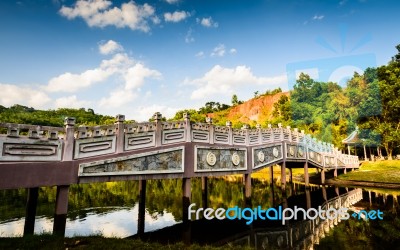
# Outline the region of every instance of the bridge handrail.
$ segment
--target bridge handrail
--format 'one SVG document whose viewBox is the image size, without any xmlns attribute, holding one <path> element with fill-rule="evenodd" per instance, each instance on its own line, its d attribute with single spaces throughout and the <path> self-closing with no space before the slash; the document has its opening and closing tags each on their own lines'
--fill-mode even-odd
<svg viewBox="0 0 400 250">
<path fill-rule="evenodd" d="M 251 146 L 262 145 L 266 143 L 280 143 L 284 142 L 289 143 L 301 144 L 310 150 L 318 153 L 318 159 L 326 157 L 335 157 L 341 162 L 346 165 L 354 165 L 358 164 L 358 157 L 344 154 L 339 151 L 333 144 L 320 141 L 308 134 L 304 134 L 304 130 L 300 131 L 296 128 L 292 129 L 290 126 L 284 127 L 279 123 L 277 127 L 268 124 L 267 128 L 263 128 L 259 125 L 252 129 L 246 124 L 240 129 L 232 128 L 232 124 L 229 120 L 225 126 L 219 126 L 212 124 L 212 119 L 208 117 L 206 123 L 191 122 L 189 114 L 184 114 L 184 119 L 180 121 L 161 121 L 161 114 L 157 112 L 154 114 L 152 122 L 133 123 L 124 123 L 125 119 L 123 115 L 117 115 L 115 125 L 85 126 L 76 127 L 74 118 L 66 118 L 64 128 L 60 127 L 41 126 L 33 125 L 6 123 L 0 123 L 0 127 L 7 128 L 7 137 L 19 138 L 20 134 L 20 130 L 29 130 L 29 138 L 38 138 L 42 130 L 46 134 L 49 139 L 62 139 L 69 138 L 73 140 L 78 140 L 116 136 L 116 152 L 121 152 L 134 149 L 153 146 L 159 146 L 173 143 L 188 142 L 202 142 L 212 144 L 217 143 L 235 146 Z M 125 145 L 122 141 L 130 139 L 133 145 Z M 64 134 L 63 138 L 58 138 L 58 133 Z M 72 133 L 73 136 L 67 137 L 67 133 Z M 112 151 L 109 150 L 104 152 L 110 153 Z M 122 135 L 125 139 L 121 140 Z"/>
</svg>

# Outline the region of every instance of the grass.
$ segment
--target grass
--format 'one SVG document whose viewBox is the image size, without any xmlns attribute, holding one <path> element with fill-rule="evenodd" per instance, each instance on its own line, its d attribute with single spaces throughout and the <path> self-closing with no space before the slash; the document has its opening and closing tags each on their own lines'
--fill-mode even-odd
<svg viewBox="0 0 400 250">
<path fill-rule="evenodd" d="M 4 238 L 0 238 L 0 249 L 39 249 L 48 250 L 81 249 L 142 249 L 147 250 L 158 249 L 164 249 L 179 250 L 183 249 L 194 250 L 200 249 L 221 250 L 228 248 L 226 246 L 220 247 L 206 246 L 202 246 L 195 244 L 188 246 L 183 243 L 179 243 L 164 245 L 154 242 L 146 242 L 136 239 L 105 238 L 100 236 L 77 237 L 67 238 L 58 237 L 46 234 L 42 235 L 35 235 L 26 237 Z M 235 246 L 228 246 L 229 249 L 254 249 L 249 247 Z"/>
<path fill-rule="evenodd" d="M 338 176 L 338 180 L 357 181 L 367 181 L 371 182 L 392 183 L 400 183 L 400 160 L 385 160 L 387 161 L 369 162 L 364 162 L 359 170 L 353 171 L 343 175 Z"/>
</svg>

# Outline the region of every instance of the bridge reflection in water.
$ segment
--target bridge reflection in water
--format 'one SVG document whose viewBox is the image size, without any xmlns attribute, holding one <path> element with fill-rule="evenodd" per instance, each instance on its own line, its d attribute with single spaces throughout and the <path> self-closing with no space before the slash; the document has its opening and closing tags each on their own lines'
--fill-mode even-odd
<svg viewBox="0 0 400 250">
<path fill-rule="evenodd" d="M 145 240 L 156 241 L 167 243 L 182 240 L 187 243 L 208 244 L 219 246 L 235 246 L 239 245 L 255 247 L 257 249 L 313 249 L 313 245 L 318 243 L 335 226 L 341 221 L 339 216 L 337 217 L 324 220 L 318 217 L 311 220 L 304 220 L 300 215 L 297 220 L 292 219 L 287 221 L 283 226 L 282 221 L 260 220 L 254 220 L 252 224 L 246 225 L 245 220 L 219 220 L 215 219 L 209 220 L 202 219 L 185 222 L 155 231 L 133 236 L 134 238 L 139 237 Z M 335 188 L 322 186 L 312 191 L 308 188 L 302 189 L 303 194 L 296 195 L 293 189 L 295 183 L 291 187 L 292 196 L 283 199 L 283 203 L 275 204 L 287 208 L 294 208 L 294 206 L 305 209 L 322 207 L 321 210 L 348 208 L 355 204 L 363 199 L 362 189 Z M 322 213 L 322 216 L 326 217 L 326 213 Z"/>
</svg>

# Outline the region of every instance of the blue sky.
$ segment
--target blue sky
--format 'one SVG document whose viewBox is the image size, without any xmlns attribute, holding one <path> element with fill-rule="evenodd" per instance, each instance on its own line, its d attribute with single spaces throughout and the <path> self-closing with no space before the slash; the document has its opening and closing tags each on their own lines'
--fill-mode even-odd
<svg viewBox="0 0 400 250">
<path fill-rule="evenodd" d="M 198 108 L 208 101 L 215 101 L 230 104 L 232 94 L 237 94 L 240 100 L 246 100 L 254 96 L 255 91 L 263 92 L 279 87 L 287 91 L 293 84 L 293 76 L 304 70 L 318 80 L 342 82 L 354 72 L 387 63 L 396 52 L 395 45 L 400 44 L 400 5 L 399 1 L 347 0 L 336 1 L 214 0 L 180 0 L 132 1 L 82 0 L 78 1 L 60 0 L 2 0 L 0 6 L 0 105 L 10 106 L 16 103 L 40 109 L 54 109 L 59 107 L 92 108 L 97 113 L 113 115 L 124 114 L 130 119 L 145 121 L 157 110 L 169 118 L 178 110 L 186 108 Z"/>
</svg>

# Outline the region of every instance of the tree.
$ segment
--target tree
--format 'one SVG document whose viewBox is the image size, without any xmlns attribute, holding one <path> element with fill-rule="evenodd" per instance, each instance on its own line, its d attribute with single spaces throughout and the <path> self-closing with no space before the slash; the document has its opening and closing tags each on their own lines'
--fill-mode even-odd
<svg viewBox="0 0 400 250">
<path fill-rule="evenodd" d="M 233 107 L 234 106 L 235 106 L 239 104 L 238 98 L 236 94 L 235 93 L 232 97 L 231 102 Z"/>
</svg>

